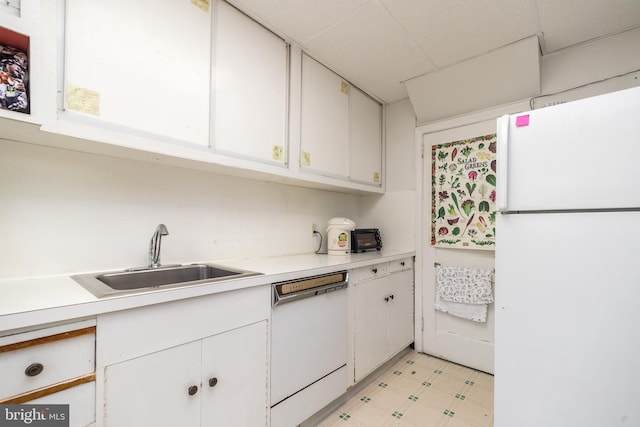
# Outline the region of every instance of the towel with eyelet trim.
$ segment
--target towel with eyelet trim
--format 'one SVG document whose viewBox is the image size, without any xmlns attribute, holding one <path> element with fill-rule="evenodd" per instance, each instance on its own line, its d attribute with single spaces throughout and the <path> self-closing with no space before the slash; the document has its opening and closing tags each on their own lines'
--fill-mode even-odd
<svg viewBox="0 0 640 427">
<path fill-rule="evenodd" d="M 471 268 L 437 266 L 436 277 L 436 292 L 434 304 L 434 309 L 462 318 L 478 322 L 486 322 L 487 316 L 488 304 L 494 302 L 491 284 L 492 270 L 487 270 Z"/>
</svg>

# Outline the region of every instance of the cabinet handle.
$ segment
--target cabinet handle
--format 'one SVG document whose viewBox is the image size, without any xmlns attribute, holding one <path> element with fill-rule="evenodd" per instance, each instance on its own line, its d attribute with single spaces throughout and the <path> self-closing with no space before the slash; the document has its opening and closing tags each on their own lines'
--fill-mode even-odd
<svg viewBox="0 0 640 427">
<path fill-rule="evenodd" d="M 25 369 L 25 375 L 30 376 L 28 377 L 33 377 L 38 375 L 43 371 L 44 367 L 41 363 L 34 363 L 30 365 Z"/>
<path fill-rule="evenodd" d="M 372 271 L 375 275 L 378 271 L 378 269 L 377 268 L 373 268 Z"/>
<path fill-rule="evenodd" d="M 195 385 L 193 385 L 188 388 L 188 394 L 191 396 L 195 395 L 197 393 L 198 389 L 199 388 Z"/>
<path fill-rule="evenodd" d="M 387 303 L 389 301 L 389 297 L 385 297 L 384 299 Z"/>
<path fill-rule="evenodd" d="M 401 266 L 405 266 L 405 262 L 403 260 L 400 264 Z"/>
<path fill-rule="evenodd" d="M 394 299 L 394 295 L 392 293 L 389 298 L 392 300 Z"/>
<path fill-rule="evenodd" d="M 213 377 L 208 380 L 209 387 L 215 387 L 217 385 L 218 381 L 219 380 L 215 377 Z"/>
</svg>

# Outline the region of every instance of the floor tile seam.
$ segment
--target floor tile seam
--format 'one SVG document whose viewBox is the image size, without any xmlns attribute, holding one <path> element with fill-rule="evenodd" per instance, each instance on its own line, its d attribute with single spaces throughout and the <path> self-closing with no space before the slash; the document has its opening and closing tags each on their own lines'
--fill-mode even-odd
<svg viewBox="0 0 640 427">
<path fill-rule="evenodd" d="M 471 427 L 485 427 L 491 418 L 493 414 L 493 410 L 490 409 L 483 406 L 480 406 L 481 409 L 485 409 L 487 414 L 486 420 L 475 415 L 471 415 L 463 413 L 461 408 L 466 405 L 474 404 L 474 402 L 470 402 L 465 400 L 458 403 L 454 409 L 455 415 L 459 419 L 471 424 Z"/>
<path fill-rule="evenodd" d="M 478 384 L 472 384 L 474 385 L 468 384 L 464 391 L 465 398 L 476 401 L 481 401 L 476 396 L 487 393 L 491 395 L 491 402 L 493 402 L 493 389 L 488 388 L 486 387 L 478 386 Z"/>
<path fill-rule="evenodd" d="M 395 419 L 405 419 L 405 415 L 408 407 L 409 402 L 400 402 L 398 406 L 385 407 L 377 405 L 372 402 L 366 403 L 384 414 L 384 420 L 385 425 L 390 424 L 394 421 L 394 417 L 394 413 L 399 414 L 403 414 L 398 418 L 396 417 Z M 356 420 L 359 420 L 358 416 L 353 418 Z M 366 406 L 361 409 L 362 410 L 366 410 Z"/>
<path fill-rule="evenodd" d="M 421 383 L 417 382 L 414 383 L 410 381 L 402 384 L 398 382 L 388 381 L 390 382 L 385 381 L 381 383 L 386 385 L 380 388 L 377 392 L 392 392 L 396 394 L 415 393 L 420 389 Z"/>
<path fill-rule="evenodd" d="M 453 417 L 468 424 L 469 424 L 469 427 L 486 427 L 489 423 L 491 419 L 491 417 L 490 416 L 486 417 L 488 419 L 484 420 L 481 420 L 476 417 L 472 417 L 466 416 L 463 414 L 457 414 Z"/>
<path fill-rule="evenodd" d="M 437 415 L 434 416 L 439 418 L 432 420 L 437 423 L 440 416 L 443 415 L 443 410 L 440 406 L 434 405 L 424 405 L 417 402 L 413 402 L 411 403 L 421 407 L 426 407 L 432 411 Z M 420 409 L 409 406 L 405 408 L 406 414 L 406 418 L 411 421 L 418 422 L 425 421 L 421 418 L 417 418 L 411 411 L 411 409 Z"/>
<path fill-rule="evenodd" d="M 467 400 L 476 404 L 484 408 L 493 410 L 493 399 L 491 399 L 489 404 L 485 404 L 483 401 L 479 400 L 476 398 L 468 396 L 465 395 L 465 400 Z"/>
<path fill-rule="evenodd" d="M 379 400 L 372 400 L 365 405 L 370 405 L 379 409 L 387 411 L 389 410 L 394 411 L 394 410 L 399 411 L 404 408 L 408 407 L 412 402 L 409 397 L 411 395 L 401 395 L 403 396 L 398 395 L 398 399 L 395 399 L 393 403 L 387 400 L 382 405 Z"/>
<path fill-rule="evenodd" d="M 420 400 L 412 403 L 437 411 L 441 413 L 445 410 L 453 406 L 453 398 L 445 402 L 435 402 L 423 399 L 422 400 L 418 399 Z"/>
</svg>

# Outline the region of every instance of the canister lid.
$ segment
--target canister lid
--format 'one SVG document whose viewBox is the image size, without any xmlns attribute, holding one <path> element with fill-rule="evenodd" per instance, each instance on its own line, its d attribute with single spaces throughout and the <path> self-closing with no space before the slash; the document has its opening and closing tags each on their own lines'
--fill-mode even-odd
<svg viewBox="0 0 640 427">
<path fill-rule="evenodd" d="M 355 229 L 355 222 L 352 220 L 348 218 L 344 217 L 334 217 L 329 220 L 328 225 L 329 226 L 338 226 L 345 229 Z"/>
</svg>

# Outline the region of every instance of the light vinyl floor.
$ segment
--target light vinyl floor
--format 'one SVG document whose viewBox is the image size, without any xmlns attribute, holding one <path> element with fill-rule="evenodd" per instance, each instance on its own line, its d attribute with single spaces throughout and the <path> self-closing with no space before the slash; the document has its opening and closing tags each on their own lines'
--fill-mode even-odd
<svg viewBox="0 0 640 427">
<path fill-rule="evenodd" d="M 412 426 L 427 427 L 493 427 L 493 376 L 434 357 L 412 351 L 405 356 L 374 380 L 356 395 L 317 425 L 321 427 L 349 426 L 354 427 Z"/>
</svg>

